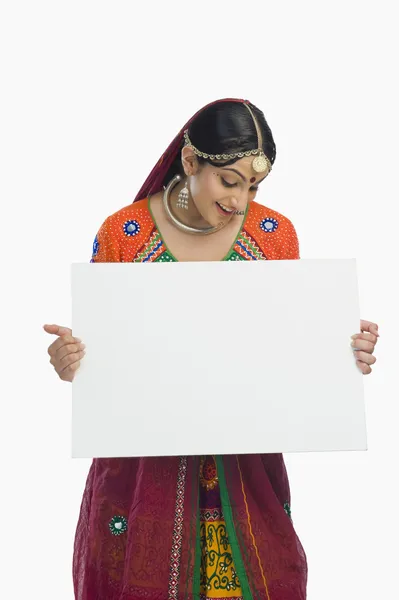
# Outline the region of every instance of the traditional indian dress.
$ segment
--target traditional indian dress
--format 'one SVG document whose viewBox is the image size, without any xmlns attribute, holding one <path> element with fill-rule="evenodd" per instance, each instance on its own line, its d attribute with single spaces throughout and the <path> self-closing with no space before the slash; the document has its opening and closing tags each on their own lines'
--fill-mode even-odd
<svg viewBox="0 0 399 600">
<path fill-rule="evenodd" d="M 89 471 L 76 530 L 73 565 L 75 600 L 228 600 L 302 600 L 306 599 L 307 567 L 306 555 L 293 526 L 289 483 L 282 453 L 249 455 L 118 458 L 95 458 Z M 91 262 L 175 262 L 175 258 L 165 244 L 150 209 L 149 194 L 158 189 L 161 180 L 176 154 L 186 124 L 157 164 L 135 201 L 107 218 L 95 237 Z M 299 259 L 298 237 L 291 221 L 279 213 L 253 201 L 247 209 L 242 226 L 224 261 Z M 223 432 L 223 413 L 211 417 L 217 421 L 217 429 Z"/>
</svg>

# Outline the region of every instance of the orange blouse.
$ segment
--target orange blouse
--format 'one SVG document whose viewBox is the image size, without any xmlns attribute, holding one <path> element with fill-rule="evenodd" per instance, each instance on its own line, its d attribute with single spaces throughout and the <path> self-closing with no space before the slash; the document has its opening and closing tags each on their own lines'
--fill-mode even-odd
<svg viewBox="0 0 399 600">
<path fill-rule="evenodd" d="M 91 262 L 176 262 L 176 259 L 166 246 L 157 227 L 149 206 L 148 197 L 137 202 L 128 205 L 108 217 L 101 226 L 94 240 Z M 249 205 L 240 231 L 234 243 L 223 260 L 279 260 L 299 259 L 299 245 L 295 228 L 289 219 L 281 214 L 252 200 Z"/>
</svg>

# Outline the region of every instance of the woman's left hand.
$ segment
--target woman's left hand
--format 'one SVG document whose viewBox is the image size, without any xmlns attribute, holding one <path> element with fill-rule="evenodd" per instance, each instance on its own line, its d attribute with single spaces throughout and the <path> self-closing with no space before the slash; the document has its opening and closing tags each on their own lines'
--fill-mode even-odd
<svg viewBox="0 0 399 600">
<path fill-rule="evenodd" d="M 371 365 L 375 364 L 376 360 L 377 360 L 373 354 L 379 335 L 378 330 L 378 325 L 369 321 L 361 320 L 360 325 L 361 333 L 355 334 L 352 337 L 353 340 L 351 344 L 353 348 L 357 366 L 361 370 L 364 375 L 370 374 L 372 371 Z"/>
</svg>

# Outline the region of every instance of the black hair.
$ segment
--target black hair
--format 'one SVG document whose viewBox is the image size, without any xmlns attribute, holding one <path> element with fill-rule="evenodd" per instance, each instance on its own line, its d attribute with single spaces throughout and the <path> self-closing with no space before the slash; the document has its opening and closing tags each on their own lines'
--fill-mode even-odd
<svg viewBox="0 0 399 600">
<path fill-rule="evenodd" d="M 244 104 L 237 102 L 226 101 L 214 104 L 202 110 L 189 127 L 188 133 L 191 143 L 202 152 L 213 155 L 220 154 L 232 154 L 257 149 L 258 145 L 257 131 L 251 114 Z M 276 155 L 276 148 L 272 133 L 263 113 L 259 108 L 250 103 L 249 105 L 259 126 L 262 138 L 262 150 L 273 166 Z M 185 144 L 184 139 L 176 157 L 165 177 L 163 184 L 165 187 L 176 174 L 184 175 L 181 159 L 181 151 Z M 237 157 L 226 161 L 216 161 L 197 156 L 200 166 L 206 163 L 216 166 L 232 164 L 241 159 Z"/>
</svg>

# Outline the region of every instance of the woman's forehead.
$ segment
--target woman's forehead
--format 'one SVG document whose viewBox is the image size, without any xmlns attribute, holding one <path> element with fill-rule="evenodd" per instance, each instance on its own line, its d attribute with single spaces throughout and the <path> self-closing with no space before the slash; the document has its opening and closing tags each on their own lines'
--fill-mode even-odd
<svg viewBox="0 0 399 600">
<path fill-rule="evenodd" d="M 221 164 L 220 166 L 223 170 L 227 169 L 236 170 L 248 180 L 252 183 L 259 181 L 263 179 L 265 174 L 255 172 L 252 165 L 253 163 L 254 157 L 253 155 L 248 157 L 244 157 L 231 164 L 224 167 Z"/>
</svg>

